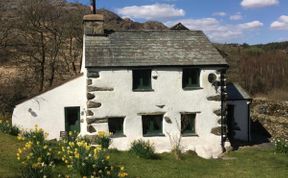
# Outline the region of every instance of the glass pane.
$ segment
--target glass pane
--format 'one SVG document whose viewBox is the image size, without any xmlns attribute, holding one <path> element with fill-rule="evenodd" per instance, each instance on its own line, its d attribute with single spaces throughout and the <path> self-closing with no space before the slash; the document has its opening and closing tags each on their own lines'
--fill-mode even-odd
<svg viewBox="0 0 288 178">
<path fill-rule="evenodd" d="M 196 68 L 191 68 L 189 69 L 183 69 L 183 73 L 182 84 L 183 88 L 188 87 L 197 87 L 201 86 L 199 85 L 200 69 Z"/>
<path fill-rule="evenodd" d="M 190 133 L 194 134 L 195 132 L 195 120 L 196 114 L 182 114 L 181 117 L 181 131 L 182 135 L 184 132 L 184 134 L 186 133 Z"/>
<path fill-rule="evenodd" d="M 109 132 L 111 132 L 114 134 L 112 135 L 119 134 L 123 134 L 123 126 L 124 118 L 109 118 L 108 121 Z"/>
<path fill-rule="evenodd" d="M 144 115 L 146 116 L 142 116 L 143 132 L 144 135 L 155 134 L 162 134 L 162 125 L 163 115 Z"/>
<path fill-rule="evenodd" d="M 151 89 L 151 69 L 142 69 L 140 70 L 133 70 L 133 89 Z"/>
</svg>

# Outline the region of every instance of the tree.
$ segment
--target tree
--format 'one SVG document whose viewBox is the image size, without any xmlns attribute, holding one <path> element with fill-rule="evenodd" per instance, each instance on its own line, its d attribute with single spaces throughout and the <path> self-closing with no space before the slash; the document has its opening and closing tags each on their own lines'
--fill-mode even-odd
<svg viewBox="0 0 288 178">
<path fill-rule="evenodd" d="M 60 57 L 61 46 L 64 42 L 64 38 L 62 26 L 63 20 L 63 12 L 64 0 L 22 0 L 20 4 L 19 13 L 20 18 L 18 26 L 19 32 L 19 36 L 23 43 L 23 47 L 18 50 L 23 54 L 23 58 L 24 62 L 28 63 L 28 66 L 32 68 L 39 82 L 39 91 L 43 91 L 45 87 L 45 81 L 48 81 L 48 85 L 52 86 L 55 76 L 55 70 L 56 64 Z"/>
</svg>

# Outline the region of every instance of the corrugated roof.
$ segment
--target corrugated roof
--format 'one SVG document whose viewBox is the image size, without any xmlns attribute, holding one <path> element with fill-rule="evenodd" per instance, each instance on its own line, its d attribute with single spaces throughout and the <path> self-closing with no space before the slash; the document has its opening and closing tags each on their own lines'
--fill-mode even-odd
<svg viewBox="0 0 288 178">
<path fill-rule="evenodd" d="M 107 36 L 85 36 L 85 48 L 86 67 L 112 67 L 127 66 L 125 67 L 134 66 L 171 66 L 188 65 L 186 66 L 195 65 L 227 65 L 226 61 L 209 41 L 205 34 L 201 31 L 185 31 L 170 30 L 168 31 L 123 31 L 115 32 Z"/>
<path fill-rule="evenodd" d="M 253 99 L 251 97 L 239 84 L 235 83 L 229 83 L 227 86 L 228 100 L 249 100 Z"/>
</svg>

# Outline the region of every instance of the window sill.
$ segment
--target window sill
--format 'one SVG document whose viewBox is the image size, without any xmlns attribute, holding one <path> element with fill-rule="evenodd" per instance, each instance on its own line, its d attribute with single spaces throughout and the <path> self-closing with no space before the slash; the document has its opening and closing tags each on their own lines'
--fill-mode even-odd
<svg viewBox="0 0 288 178">
<path fill-rule="evenodd" d="M 199 137 L 199 135 L 195 133 L 185 133 L 180 135 L 183 137 Z"/>
<path fill-rule="evenodd" d="M 162 133 L 156 134 L 158 133 L 152 133 L 154 134 L 150 133 L 152 134 L 144 134 L 143 137 L 164 137 L 166 136 Z"/>
<path fill-rule="evenodd" d="M 133 92 L 154 92 L 154 90 L 152 89 L 133 89 Z"/>
<path fill-rule="evenodd" d="M 115 134 L 110 136 L 112 137 L 110 138 L 119 138 L 126 137 L 126 135 L 124 134 Z"/>
<path fill-rule="evenodd" d="M 195 90 L 200 90 L 204 88 L 201 87 L 184 87 L 183 89 L 184 91 Z"/>
</svg>

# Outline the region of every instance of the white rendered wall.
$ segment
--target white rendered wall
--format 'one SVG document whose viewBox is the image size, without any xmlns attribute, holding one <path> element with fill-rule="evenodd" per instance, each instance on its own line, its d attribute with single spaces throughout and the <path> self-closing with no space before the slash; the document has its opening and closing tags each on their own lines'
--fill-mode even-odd
<svg viewBox="0 0 288 178">
<path fill-rule="evenodd" d="M 65 131 L 65 122 L 64 107 L 80 106 L 80 120 L 85 121 L 86 95 L 86 79 L 83 75 L 79 77 L 51 90 L 37 96 L 20 104 L 16 105 L 13 112 L 12 119 L 13 124 L 25 129 L 29 129 L 34 128 L 35 124 L 44 129 L 44 131 L 49 133 L 48 139 L 60 138 L 60 131 Z M 85 130 L 87 126 L 81 123 L 81 130 Z"/>
<path fill-rule="evenodd" d="M 238 140 L 247 141 L 248 141 L 248 132 L 249 134 L 248 128 L 249 124 L 248 117 L 248 111 L 249 113 L 248 107 L 249 102 L 245 100 L 236 100 L 234 101 L 228 101 L 227 104 L 235 105 L 234 106 L 234 116 L 235 122 L 240 129 L 241 130 L 235 130 L 235 133 L 234 138 Z"/>
<path fill-rule="evenodd" d="M 220 109 L 220 101 L 208 101 L 206 97 L 217 95 L 215 89 L 208 81 L 208 76 L 211 72 L 216 74 L 216 69 L 211 69 L 207 68 L 201 70 L 200 81 L 200 85 L 203 89 L 183 91 L 182 86 L 182 68 L 157 68 L 152 70 L 152 77 L 157 75 L 157 79 L 152 79 L 152 84 L 153 92 L 132 92 L 132 70 L 122 69 L 92 69 L 100 72 L 100 77 L 93 80 L 92 86 L 114 88 L 114 91 L 98 91 L 92 93 L 96 96 L 92 101 L 98 102 L 102 104 L 101 108 L 91 109 L 94 113 L 94 117 L 100 118 L 109 117 L 117 117 L 121 116 L 125 117 L 124 124 L 124 133 L 127 137 L 118 138 L 114 138 L 112 142 L 112 147 L 122 150 L 127 150 L 133 140 L 141 138 L 145 140 L 149 139 L 155 146 L 157 152 L 165 152 L 171 150 L 171 144 L 169 137 L 179 137 L 180 131 L 180 112 L 199 112 L 196 117 L 196 131 L 199 136 L 182 137 L 182 142 L 183 150 L 195 150 L 199 156 L 206 158 L 217 157 L 222 152 L 221 145 L 221 137 L 211 134 L 211 129 L 218 126 L 217 120 L 220 118 L 213 113 L 214 110 Z M 140 113 L 152 113 L 154 112 L 163 112 L 165 116 L 171 119 L 173 123 L 168 123 L 163 119 L 163 132 L 166 137 L 143 137 L 142 130 L 142 121 Z M 93 124 L 97 131 L 103 130 L 108 132 L 108 123 Z M 162 108 L 156 107 L 158 105 L 166 105 Z"/>
</svg>

